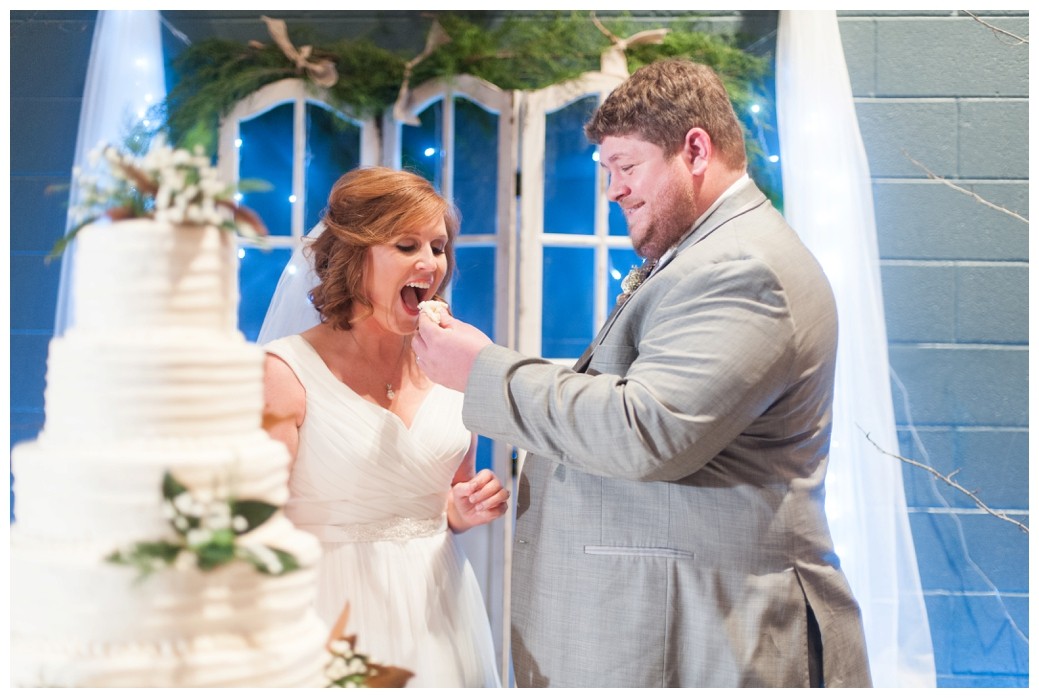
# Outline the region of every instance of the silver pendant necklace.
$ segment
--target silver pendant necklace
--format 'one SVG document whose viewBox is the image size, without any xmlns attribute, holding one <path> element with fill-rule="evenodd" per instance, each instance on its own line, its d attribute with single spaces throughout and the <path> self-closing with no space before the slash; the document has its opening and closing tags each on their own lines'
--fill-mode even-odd
<svg viewBox="0 0 1039 698">
<path fill-rule="evenodd" d="M 374 367 L 368 356 L 361 347 L 355 336 L 348 329 L 357 349 L 374 376 L 375 372 Z M 396 395 L 396 390 L 390 382 L 385 382 L 385 394 L 387 399 L 391 401 L 395 399 Z M 400 355 L 398 358 L 396 366 L 398 370 L 402 366 L 404 354 L 406 347 L 406 342 L 402 340 L 402 346 Z"/>
</svg>

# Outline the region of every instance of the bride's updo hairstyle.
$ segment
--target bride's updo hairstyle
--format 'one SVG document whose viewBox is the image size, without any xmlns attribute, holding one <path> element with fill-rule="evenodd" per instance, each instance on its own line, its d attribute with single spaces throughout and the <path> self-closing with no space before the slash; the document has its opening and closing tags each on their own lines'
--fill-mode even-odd
<svg viewBox="0 0 1039 698">
<path fill-rule="evenodd" d="M 412 172 L 383 167 L 368 167 L 353 170 L 340 177 L 331 190 L 323 220 L 325 229 L 309 248 L 319 282 L 311 291 L 311 300 L 322 320 L 337 329 L 348 330 L 356 313 L 355 304 L 367 309 L 364 318 L 374 310 L 365 286 L 369 247 L 390 243 L 405 234 L 443 219 L 449 239 L 445 249 L 447 271 L 437 293 L 441 292 L 452 277 L 455 267 L 454 242 L 460 226 L 460 216 L 455 206 L 443 198 L 428 180 Z"/>
</svg>

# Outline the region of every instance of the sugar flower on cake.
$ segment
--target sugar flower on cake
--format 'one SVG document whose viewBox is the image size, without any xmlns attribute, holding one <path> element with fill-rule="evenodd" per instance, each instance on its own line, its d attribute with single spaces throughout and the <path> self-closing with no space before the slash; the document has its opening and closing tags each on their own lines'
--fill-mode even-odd
<svg viewBox="0 0 1039 698">
<path fill-rule="evenodd" d="M 162 482 L 163 514 L 172 529 L 172 536 L 161 540 L 136 542 L 114 552 L 106 558 L 108 562 L 136 567 L 142 578 L 163 568 L 185 569 L 196 567 L 204 572 L 237 560 L 244 561 L 263 574 L 277 576 L 299 569 L 299 563 L 291 554 L 256 541 L 243 541 L 240 537 L 254 530 L 271 518 L 280 509 L 276 505 L 256 500 L 242 500 L 218 491 L 215 497 L 204 490 L 193 493 L 167 471 Z"/>
<path fill-rule="evenodd" d="M 236 186 L 221 181 L 208 155 L 198 145 L 192 150 L 170 147 L 160 134 L 145 153 L 139 154 L 108 145 L 97 148 L 90 154 L 88 168 L 73 170 L 72 227 L 50 252 L 50 257 L 57 257 L 84 226 L 102 219 L 117 220 L 145 218 L 176 224 L 209 225 L 236 231 L 244 237 L 257 240 L 267 235 L 267 230 L 257 213 L 237 202 L 239 192 L 265 190 L 269 185 L 253 180 L 243 180 Z"/>
</svg>

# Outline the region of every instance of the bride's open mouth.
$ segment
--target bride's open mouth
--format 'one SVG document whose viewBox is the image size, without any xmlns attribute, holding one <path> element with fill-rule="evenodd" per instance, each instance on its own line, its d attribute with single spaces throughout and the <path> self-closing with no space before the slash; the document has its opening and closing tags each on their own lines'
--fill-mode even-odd
<svg viewBox="0 0 1039 698">
<path fill-rule="evenodd" d="M 410 281 L 401 289 L 400 294 L 404 308 L 408 314 L 417 317 L 419 313 L 419 303 L 433 298 L 434 293 L 429 282 L 419 281 Z"/>
</svg>

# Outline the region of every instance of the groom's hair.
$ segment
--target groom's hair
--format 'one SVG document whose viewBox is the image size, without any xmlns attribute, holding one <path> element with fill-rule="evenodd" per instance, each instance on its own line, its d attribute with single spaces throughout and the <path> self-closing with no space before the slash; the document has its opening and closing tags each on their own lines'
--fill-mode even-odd
<svg viewBox="0 0 1039 698">
<path fill-rule="evenodd" d="M 590 143 L 599 144 L 607 137 L 633 136 L 658 146 L 670 157 L 682 148 L 689 130 L 698 126 L 707 132 L 715 149 L 725 164 L 734 169 L 745 169 L 747 162 L 743 128 L 736 115 L 724 85 L 715 71 L 705 65 L 681 59 L 664 59 L 641 67 L 610 94 L 585 126 L 585 133 Z"/>
<path fill-rule="evenodd" d="M 454 243 L 460 227 L 460 215 L 456 207 L 440 195 L 429 181 L 414 172 L 383 167 L 366 167 L 353 170 L 341 176 L 332 187 L 323 219 L 325 229 L 305 252 L 313 256 L 314 269 L 320 283 L 311 290 L 311 300 L 321 319 L 337 329 L 350 329 L 352 319 L 360 318 L 355 304 L 365 309 L 364 317 L 374 310 L 368 292 L 368 250 L 373 246 L 390 243 L 409 232 L 444 219 L 448 240 L 446 247 L 447 271 L 438 293 L 450 282 L 455 268 Z"/>
</svg>

